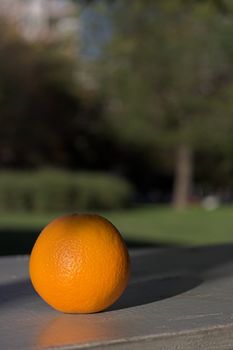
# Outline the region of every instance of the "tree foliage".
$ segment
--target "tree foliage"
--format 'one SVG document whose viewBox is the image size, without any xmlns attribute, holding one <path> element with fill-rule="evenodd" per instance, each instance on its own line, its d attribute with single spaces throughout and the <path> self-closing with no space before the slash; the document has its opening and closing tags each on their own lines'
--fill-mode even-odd
<svg viewBox="0 0 233 350">
<path fill-rule="evenodd" d="M 120 2 L 116 22 L 116 35 L 112 42 L 108 52 L 107 61 L 107 78 L 107 89 L 109 93 L 109 114 L 115 119 L 116 125 L 127 138 L 139 136 L 141 141 L 144 135 L 146 140 L 158 141 L 172 146 L 179 140 L 191 143 L 198 148 L 201 144 L 219 137 L 221 144 L 222 140 L 220 133 L 222 128 L 225 134 L 231 120 L 226 110 L 226 100 L 231 101 L 232 78 L 231 73 L 231 60 L 232 56 L 230 38 L 233 28 L 232 24 L 218 13 L 211 3 L 191 5 L 183 5 L 184 1 L 167 1 L 151 2 L 136 1 L 132 3 Z M 133 122 L 131 128 L 127 128 L 119 122 L 124 120 Z M 218 124 L 217 133 L 211 132 L 206 135 L 207 130 L 211 131 Z M 225 108 L 225 115 L 220 116 L 220 112 Z"/>
<path fill-rule="evenodd" d="M 232 110 L 233 75 L 232 74 L 233 50 L 231 38 L 233 33 L 233 24 L 230 4 L 226 2 L 206 1 L 184 1 L 180 0 L 148 1 L 137 0 L 132 2 L 118 1 L 113 16 L 113 22 L 115 26 L 115 34 L 106 52 L 104 84 L 108 102 L 108 108 L 106 114 L 110 124 L 115 132 L 122 141 L 132 145 L 147 145 L 152 150 L 156 147 L 169 150 L 171 159 L 177 162 L 175 155 L 176 150 L 180 147 L 185 147 L 195 151 L 210 150 L 214 148 L 224 153 L 230 146 L 233 125 Z"/>
<path fill-rule="evenodd" d="M 43 42 L 29 43 L 11 26 L 2 19 L 0 25 L 0 138 L 0 160 L 2 165 L 37 165 L 46 160 L 65 161 L 64 139 L 69 138 L 68 129 L 79 106 L 79 102 L 73 77 L 74 63 L 67 50 L 61 50 L 62 43 L 54 42 Z"/>
<path fill-rule="evenodd" d="M 77 51 L 76 43 L 58 40 L 27 42 L 15 28 L 3 19 L 0 19 L 0 167 L 26 167 L 53 166 L 77 168 L 87 168 L 92 167 L 96 168 L 104 162 L 104 155 L 101 163 L 99 154 L 108 142 L 103 136 L 104 128 L 101 117 L 101 102 L 91 88 L 86 87 L 81 78 L 83 71 Z"/>
</svg>

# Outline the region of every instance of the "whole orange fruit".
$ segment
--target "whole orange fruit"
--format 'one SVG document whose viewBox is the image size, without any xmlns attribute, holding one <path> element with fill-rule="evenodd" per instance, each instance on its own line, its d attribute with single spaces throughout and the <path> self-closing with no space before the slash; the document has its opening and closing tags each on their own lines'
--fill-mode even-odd
<svg viewBox="0 0 233 350">
<path fill-rule="evenodd" d="M 101 311 L 115 302 L 125 289 L 128 281 L 130 268 L 130 262 L 128 252 L 125 244 L 118 230 L 106 219 L 100 216 L 91 214 L 74 214 L 64 216 L 54 220 L 45 227 L 40 234 L 33 248 L 30 258 L 29 268 L 31 281 L 38 294 L 51 306 L 60 311 L 68 313 L 89 313 Z"/>
</svg>

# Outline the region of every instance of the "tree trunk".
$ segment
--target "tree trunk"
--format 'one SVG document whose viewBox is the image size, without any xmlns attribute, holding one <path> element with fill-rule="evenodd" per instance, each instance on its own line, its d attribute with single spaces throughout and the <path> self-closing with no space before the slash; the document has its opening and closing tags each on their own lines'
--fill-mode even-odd
<svg viewBox="0 0 233 350">
<path fill-rule="evenodd" d="M 184 209 L 187 205 L 189 196 L 191 192 L 192 186 L 192 151 L 189 145 L 183 144 L 178 146 L 176 154 L 175 163 L 175 174 L 174 178 L 173 197 L 173 204 L 174 208 L 180 210 Z"/>
</svg>

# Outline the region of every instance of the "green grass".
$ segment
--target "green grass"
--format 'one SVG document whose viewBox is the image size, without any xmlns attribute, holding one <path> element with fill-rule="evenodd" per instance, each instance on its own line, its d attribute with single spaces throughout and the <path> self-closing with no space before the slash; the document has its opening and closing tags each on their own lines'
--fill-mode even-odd
<svg viewBox="0 0 233 350">
<path fill-rule="evenodd" d="M 207 211 L 201 208 L 194 208 L 186 210 L 182 212 L 177 212 L 167 207 L 146 206 L 141 208 L 114 212 L 103 213 L 120 231 L 127 240 L 142 242 L 149 242 L 159 244 L 167 243 L 176 244 L 189 244 L 193 245 L 210 244 L 233 242 L 233 207 L 224 207 L 211 211 Z M 6 214 L 0 214 L 0 228 L 1 234 L 4 234 L 4 230 L 13 230 L 21 232 L 27 230 L 39 231 L 45 224 L 58 215 L 42 215 L 16 214 L 12 215 Z"/>
<path fill-rule="evenodd" d="M 229 242 L 233 242 L 233 207 L 224 207 L 211 211 L 207 211 L 201 208 L 194 208 L 186 210 L 182 212 L 177 212 L 167 207 L 147 207 L 125 212 L 114 213 L 106 215 L 119 229 L 127 239 L 150 242 L 161 243 L 188 244 L 195 245 L 224 243 Z"/>
</svg>

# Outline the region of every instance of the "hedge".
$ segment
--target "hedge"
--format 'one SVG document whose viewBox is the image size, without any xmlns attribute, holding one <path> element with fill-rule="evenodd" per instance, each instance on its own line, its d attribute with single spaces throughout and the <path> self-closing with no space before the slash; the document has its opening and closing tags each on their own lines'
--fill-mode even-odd
<svg viewBox="0 0 233 350">
<path fill-rule="evenodd" d="M 131 201 L 133 193 L 132 186 L 123 178 L 109 174 L 97 172 L 77 172 L 79 173 L 57 170 L 39 170 L 41 171 L 22 172 L 4 171 L 0 172 L 0 210 L 8 212 L 19 212 L 23 211 L 36 212 L 54 212 L 75 211 L 115 209 L 121 208 L 129 205 Z"/>
</svg>

